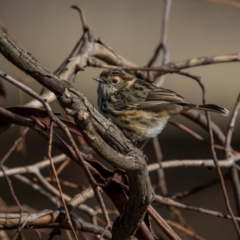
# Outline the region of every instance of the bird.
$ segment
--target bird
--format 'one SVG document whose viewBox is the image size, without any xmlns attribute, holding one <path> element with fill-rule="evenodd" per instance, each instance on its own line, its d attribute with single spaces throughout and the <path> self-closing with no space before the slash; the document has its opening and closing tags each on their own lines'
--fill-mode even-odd
<svg viewBox="0 0 240 240">
<path fill-rule="evenodd" d="M 196 105 L 189 102 L 175 92 L 164 88 L 158 87 L 147 81 L 136 77 L 119 68 L 114 68 L 102 71 L 99 77 L 94 77 L 93 79 L 99 82 L 97 90 L 99 111 L 117 125 L 126 137 L 133 142 L 143 141 L 154 137 L 161 133 L 170 118 L 175 115 L 183 113 L 192 109 L 214 112 L 227 116 L 230 112 L 225 108 L 220 107 L 214 104 Z"/>
</svg>

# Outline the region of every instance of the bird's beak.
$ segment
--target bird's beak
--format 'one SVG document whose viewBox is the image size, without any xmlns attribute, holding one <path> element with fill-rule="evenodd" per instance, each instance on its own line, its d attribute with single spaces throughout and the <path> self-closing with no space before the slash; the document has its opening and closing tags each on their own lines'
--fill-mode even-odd
<svg viewBox="0 0 240 240">
<path fill-rule="evenodd" d="M 103 82 L 102 78 L 98 77 L 93 77 L 93 79 L 99 82 Z"/>
</svg>

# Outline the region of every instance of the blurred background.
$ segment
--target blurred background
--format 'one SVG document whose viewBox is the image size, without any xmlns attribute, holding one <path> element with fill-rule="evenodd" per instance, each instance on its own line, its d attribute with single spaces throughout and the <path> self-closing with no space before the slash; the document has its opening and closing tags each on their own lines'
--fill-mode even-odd
<svg viewBox="0 0 240 240">
<path fill-rule="evenodd" d="M 78 13 L 69 7 L 74 4 L 80 4 L 84 9 L 88 23 L 91 28 L 96 39 L 100 37 L 111 46 L 116 52 L 140 66 L 145 66 L 155 50 L 160 38 L 163 1 L 159 0 L 145 1 L 130 0 L 114 1 L 107 0 L 97 1 L 81 0 L 83 1 L 61 0 L 50 1 L 44 0 L 28 0 L 8 1 L 0 0 L 0 19 L 3 23 L 19 42 L 23 46 L 50 71 L 54 71 L 67 56 L 81 35 L 81 26 Z M 198 0 L 173 0 L 170 14 L 168 40 L 171 61 L 177 61 L 195 57 L 236 53 L 240 51 L 240 33 L 239 29 L 240 17 L 240 9 Z M 240 90 L 239 69 L 239 62 L 218 64 L 187 69 L 187 72 L 200 76 L 207 90 L 207 99 L 209 103 L 213 103 L 223 106 L 232 111 Z M 210 149 L 206 146 L 172 126 L 168 125 L 159 137 L 164 160 L 177 159 L 211 159 Z M 188 211 L 183 211 L 184 216 L 196 232 L 206 239 L 232 239 L 236 238 L 233 222 Z M 166 169 L 165 173 L 169 194 L 183 191 L 208 181 L 217 177 L 215 169 L 179 168 L 177 169 Z M 47 154 L 47 143 L 35 133 L 29 133 L 26 138 L 27 150 L 25 154 L 15 153 L 8 159 L 6 165 L 10 167 L 28 164 L 38 161 Z M 176 75 L 168 75 L 163 86 L 177 92 L 189 101 L 197 104 L 202 102 L 201 90 L 195 81 Z M 187 204 L 225 212 L 225 206 L 220 186 L 214 186 L 182 200 Z M 74 85 L 78 89 L 96 106 L 96 93 L 97 83 L 91 78 L 99 75 L 101 69 L 87 68 L 79 74 Z M 51 206 L 43 201 L 39 204 L 41 197 L 35 192 L 30 200 L 23 192 L 30 190 L 24 185 L 13 181 L 14 185 L 21 203 L 26 203 L 40 210 Z M 0 136 L 0 159 L 2 158 L 19 134 L 19 128 L 15 127 Z M 5 107 L 19 104 L 18 89 L 3 81 L 7 94 L 7 99 L 1 101 L 1 105 Z M 230 118 L 215 114 L 211 114 L 211 118 L 220 126 L 224 133 L 226 133 Z M 1 184 L 0 193 L 8 204 L 15 204 L 4 179 Z M 174 119 L 192 128 L 206 138 L 207 133 L 193 123 L 180 116 Z M 0 70 L 6 72 L 14 77 L 13 67 L 4 57 L 0 56 Z M 238 118 L 232 144 L 236 150 L 240 150 L 240 122 Z M 150 163 L 154 161 L 155 155 L 150 141 L 144 151 L 147 155 Z M 73 162 L 67 169 L 72 172 L 70 178 L 79 180 L 79 174 Z M 29 81 L 28 85 L 38 92 L 41 90 L 41 86 L 34 81 Z M 232 200 L 232 188 L 230 183 L 226 181 L 228 191 Z M 159 211 L 163 216 L 167 216 L 167 212 L 163 206 Z M 152 182 L 156 184 L 157 178 L 155 173 L 151 173 Z M 219 159 L 223 159 L 225 154 L 218 152 Z M 81 184 L 87 184 L 87 180 L 80 178 Z M 24 102 L 28 102 L 31 97 L 25 96 Z M 69 177 L 66 170 L 62 177 Z M 160 57 L 156 67 L 162 62 Z M 55 109 L 59 109 L 58 104 L 54 104 Z M 228 169 L 223 169 L 224 174 Z"/>
</svg>

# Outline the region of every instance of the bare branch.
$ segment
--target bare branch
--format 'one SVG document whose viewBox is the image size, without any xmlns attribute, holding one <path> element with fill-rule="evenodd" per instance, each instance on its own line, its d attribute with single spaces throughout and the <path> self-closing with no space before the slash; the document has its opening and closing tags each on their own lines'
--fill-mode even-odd
<svg viewBox="0 0 240 240">
<path fill-rule="evenodd" d="M 232 216 L 227 214 L 214 211 L 202 208 L 201 208 L 190 206 L 184 205 L 186 204 L 179 203 L 171 199 L 162 197 L 158 195 L 155 195 L 154 200 L 155 201 L 161 204 L 163 204 L 169 206 L 173 206 L 175 207 L 184 209 L 194 211 L 205 214 L 221 218 L 223 218 L 227 219 L 232 220 Z M 240 218 L 238 217 L 234 217 L 236 221 L 240 222 Z"/>
<path fill-rule="evenodd" d="M 181 159 L 183 160 L 173 160 L 165 161 L 161 163 L 161 166 L 157 163 L 152 164 L 148 165 L 148 169 L 149 171 L 153 171 L 159 168 L 160 167 L 164 168 L 183 167 L 209 167 L 214 168 L 215 166 L 212 159 L 198 160 L 193 159 L 191 160 L 187 160 Z M 228 159 L 219 160 L 219 167 L 224 168 L 229 168 L 233 166 L 234 166 L 235 162 L 240 160 L 240 153 L 237 153 L 233 155 L 232 158 Z"/>
<path fill-rule="evenodd" d="M 14 229 L 23 224 L 25 229 L 25 227 L 30 228 L 28 227 L 47 228 L 55 228 L 59 222 L 61 212 L 59 211 L 54 211 L 46 210 L 48 211 L 43 211 L 38 213 L 30 214 L 25 213 L 19 214 L 4 214 L 0 213 L 0 225 L 5 225 L 9 229 Z M 73 225 L 74 225 L 74 229 L 78 230 L 87 231 L 97 234 L 101 234 L 104 232 L 104 236 L 108 238 L 109 239 L 111 239 L 111 233 L 107 230 L 105 230 L 101 227 L 88 223 L 82 221 L 80 222 L 75 219 L 72 219 Z M 62 228 L 69 229 L 70 229 L 70 227 L 67 221 L 62 222 Z M 24 223 L 27 221 L 27 225 L 26 227 Z"/>
<path fill-rule="evenodd" d="M 72 115 L 75 119 L 77 124 L 83 132 L 88 143 L 94 149 L 110 163 L 127 171 L 131 191 L 129 201 L 123 213 L 120 221 L 115 221 L 113 229 L 113 239 L 125 238 L 126 239 L 134 234 L 142 221 L 148 205 L 149 205 L 153 197 L 153 192 L 147 170 L 145 159 L 141 152 L 132 145 L 114 125 L 102 117 L 92 106 L 83 95 L 72 90 L 67 82 L 59 80 L 57 77 L 50 73 L 43 67 L 29 54 L 25 52 L 13 43 L 6 36 L 3 32 L 0 32 L 0 52 L 10 61 L 38 81 L 44 86 L 55 93 L 57 95 L 61 105 L 68 114 Z M 113 141 L 114 145 L 122 154 L 117 152 L 106 144 L 101 138 L 115 140 Z M 111 131 L 108 126 L 106 129 L 106 125 L 111 125 Z M 87 116 L 92 115 L 92 120 Z M 129 156 L 124 156 L 127 152 Z M 18 59 L 20 55 L 22 59 Z M 99 133 L 101 136 L 97 137 Z M 112 131 L 114 128 L 114 134 Z"/>
</svg>

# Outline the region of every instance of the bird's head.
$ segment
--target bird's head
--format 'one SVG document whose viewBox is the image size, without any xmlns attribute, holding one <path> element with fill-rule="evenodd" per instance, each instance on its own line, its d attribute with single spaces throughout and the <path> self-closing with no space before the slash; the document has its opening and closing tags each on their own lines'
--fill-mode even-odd
<svg viewBox="0 0 240 240">
<path fill-rule="evenodd" d="M 136 77 L 120 69 L 108 69 L 110 70 L 105 70 L 101 73 L 99 77 L 92 78 L 95 80 L 99 82 L 98 93 L 99 94 L 104 95 L 104 96 L 113 94 L 117 92 L 125 89 L 128 88 L 135 82 L 136 78 Z"/>
</svg>

